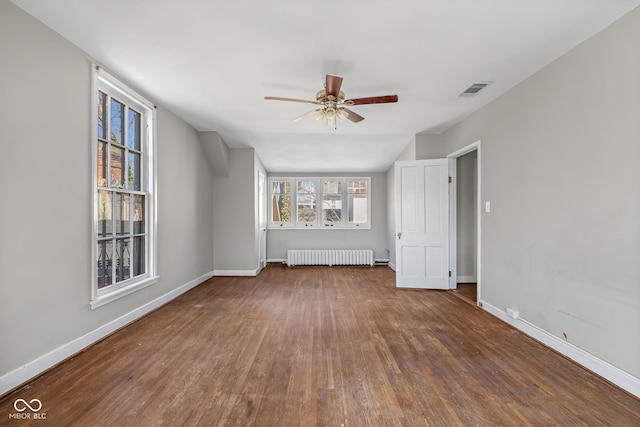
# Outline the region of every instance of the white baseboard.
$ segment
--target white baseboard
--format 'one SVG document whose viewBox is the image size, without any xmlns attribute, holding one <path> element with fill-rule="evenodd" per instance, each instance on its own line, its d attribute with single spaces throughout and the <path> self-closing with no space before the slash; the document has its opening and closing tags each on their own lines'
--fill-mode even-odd
<svg viewBox="0 0 640 427">
<path fill-rule="evenodd" d="M 34 378 L 52 367 L 79 352 L 94 343 L 132 322 L 165 304 L 212 277 L 214 272 L 209 272 L 163 295 L 128 313 L 103 325 L 92 331 L 71 341 L 0 377 L 0 396 Z"/>
<path fill-rule="evenodd" d="M 477 279 L 476 276 L 459 276 L 459 275 L 455 278 L 457 279 L 457 283 L 477 283 Z"/>
<path fill-rule="evenodd" d="M 213 274 L 216 276 L 255 276 L 259 273 L 259 269 L 254 269 L 256 270 L 214 270 Z"/>
<path fill-rule="evenodd" d="M 553 349 L 600 376 L 604 378 L 630 393 L 640 398 L 640 379 L 619 368 L 552 334 L 521 318 L 513 320 L 507 313 L 488 303 L 481 301 L 481 307 L 486 311 L 518 329 L 531 337 Z"/>
<path fill-rule="evenodd" d="M 394 271 L 396 271 L 396 267 L 395 263 L 389 262 L 388 265 L 388 267 L 392 269 Z"/>
</svg>

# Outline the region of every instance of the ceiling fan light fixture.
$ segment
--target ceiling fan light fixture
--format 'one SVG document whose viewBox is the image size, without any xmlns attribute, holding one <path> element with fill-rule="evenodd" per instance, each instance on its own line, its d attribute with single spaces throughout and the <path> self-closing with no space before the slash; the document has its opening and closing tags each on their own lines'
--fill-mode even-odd
<svg viewBox="0 0 640 427">
<path fill-rule="evenodd" d="M 324 114 L 327 120 L 327 125 L 328 123 L 329 128 L 335 128 L 336 126 L 336 119 L 337 115 L 335 107 L 332 105 L 326 105 L 324 109 Z"/>
<path fill-rule="evenodd" d="M 325 116 L 328 118 L 333 118 L 335 119 L 337 113 L 336 112 L 335 108 L 332 106 L 326 106 L 324 110 L 325 110 Z"/>
<path fill-rule="evenodd" d="M 324 89 L 317 91 L 315 100 L 310 100 L 280 97 L 265 96 L 265 100 L 274 100 L 294 102 L 309 104 L 320 106 L 317 110 L 311 111 L 293 119 L 294 122 L 298 122 L 308 117 L 313 116 L 316 121 L 326 121 L 330 128 L 336 128 L 336 118 L 341 121 L 347 119 L 355 123 L 361 122 L 364 118 L 355 112 L 343 106 L 350 106 L 370 104 L 391 103 L 398 102 L 398 95 L 389 95 L 347 99 L 344 93 L 341 89 L 343 78 L 338 76 L 330 75 L 326 75 L 325 85 Z"/>
</svg>

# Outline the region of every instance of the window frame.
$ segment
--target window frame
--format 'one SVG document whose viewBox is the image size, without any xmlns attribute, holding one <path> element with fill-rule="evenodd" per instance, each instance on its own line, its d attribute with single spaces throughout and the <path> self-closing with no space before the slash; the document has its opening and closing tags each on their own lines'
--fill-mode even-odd
<svg viewBox="0 0 640 427">
<path fill-rule="evenodd" d="M 313 178 L 294 178 L 293 181 L 294 186 L 292 190 L 292 216 L 295 227 L 306 228 L 318 226 L 320 219 L 318 215 L 320 207 L 319 205 L 320 195 L 319 183 L 317 179 Z M 313 201 L 314 207 L 314 221 L 302 221 L 300 217 L 299 209 L 301 201 L 299 196 L 307 196 Z M 314 192 L 309 192 L 301 191 L 298 184 L 302 182 L 308 182 L 313 183 Z"/>
<path fill-rule="evenodd" d="M 155 106 L 144 97 L 98 66 L 93 65 L 92 81 L 91 136 L 91 170 L 92 196 L 91 264 L 91 293 L 90 306 L 92 310 L 114 301 L 157 282 L 157 245 L 156 236 L 157 228 L 156 209 L 157 205 L 156 194 L 156 161 L 155 156 L 157 112 Z M 144 195 L 144 216 L 145 229 L 141 234 L 131 229 L 127 235 L 130 239 L 129 245 L 134 246 L 133 238 L 139 234 L 145 235 L 145 273 L 102 288 L 98 287 L 97 259 L 99 239 L 98 235 L 99 213 L 99 191 L 106 188 L 113 189 L 112 205 L 116 205 L 116 193 L 130 194 L 130 213 L 133 209 L 135 194 Z M 102 91 L 140 114 L 141 137 L 139 150 L 135 149 L 131 152 L 140 154 L 140 190 L 128 189 L 126 182 L 122 189 L 113 187 L 108 182 L 106 187 L 99 186 L 98 179 L 98 91 Z M 127 158 L 128 149 L 124 149 L 123 159 Z M 127 140 L 122 140 L 123 148 L 128 146 Z M 117 232 L 113 229 L 113 238 L 117 239 Z M 111 174 L 106 178 L 111 181 Z M 107 156 L 109 163 L 111 156 Z"/>
<path fill-rule="evenodd" d="M 268 178 L 269 196 L 268 229 L 317 229 L 321 230 L 334 229 L 371 229 L 371 176 L 324 176 L 320 177 L 306 176 L 274 176 Z M 349 222 L 349 216 L 350 202 L 348 186 L 348 181 L 366 181 L 367 189 L 366 193 L 367 201 L 367 221 L 358 223 Z M 313 181 L 315 185 L 316 216 L 315 221 L 310 222 L 298 220 L 298 181 Z M 323 185 L 324 181 L 341 181 L 341 189 L 340 193 L 327 192 L 326 194 L 340 194 L 341 208 L 341 221 L 324 221 L 323 214 L 323 206 L 324 198 Z M 289 181 L 289 193 L 278 193 L 279 195 L 286 194 L 290 197 L 290 205 L 291 209 L 289 222 L 273 221 L 274 208 L 273 197 L 273 181 Z"/>
</svg>

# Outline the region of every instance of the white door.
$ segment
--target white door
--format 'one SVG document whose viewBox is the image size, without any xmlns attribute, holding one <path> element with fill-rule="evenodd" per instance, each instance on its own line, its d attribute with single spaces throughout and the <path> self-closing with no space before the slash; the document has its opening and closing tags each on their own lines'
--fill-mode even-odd
<svg viewBox="0 0 640 427">
<path fill-rule="evenodd" d="M 396 286 L 412 288 L 449 289 L 449 179 L 447 158 L 415 161 L 400 161 L 395 163 L 396 225 Z"/>
<path fill-rule="evenodd" d="M 258 271 L 262 270 L 266 265 L 266 242 L 267 224 L 266 201 L 267 196 L 266 191 L 266 177 L 259 173 L 258 192 L 258 227 L 259 239 L 258 246 L 259 244 L 258 257 Z"/>
</svg>

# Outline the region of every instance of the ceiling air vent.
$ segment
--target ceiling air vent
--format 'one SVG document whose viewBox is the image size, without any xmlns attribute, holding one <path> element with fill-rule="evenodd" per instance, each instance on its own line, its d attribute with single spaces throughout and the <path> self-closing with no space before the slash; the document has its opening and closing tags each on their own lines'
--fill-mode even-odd
<svg viewBox="0 0 640 427">
<path fill-rule="evenodd" d="M 458 96 L 461 97 L 471 97 L 476 95 L 477 93 L 490 84 L 490 82 L 476 82 L 471 85 Z"/>
</svg>

